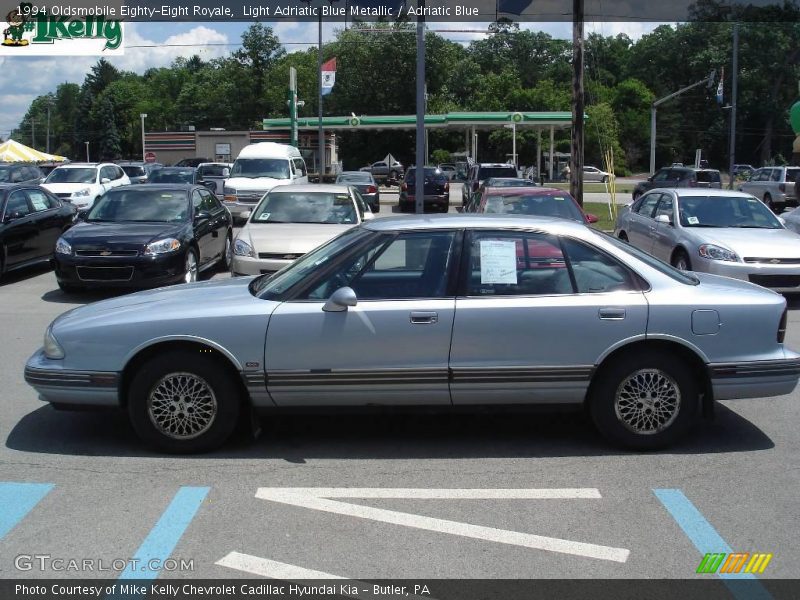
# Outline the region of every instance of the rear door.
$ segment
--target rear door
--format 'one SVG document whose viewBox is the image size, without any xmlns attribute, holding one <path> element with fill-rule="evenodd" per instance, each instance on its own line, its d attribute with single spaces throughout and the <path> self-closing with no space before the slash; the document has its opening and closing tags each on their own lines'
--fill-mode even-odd
<svg viewBox="0 0 800 600">
<path fill-rule="evenodd" d="M 648 192 L 639 202 L 629 214 L 629 225 L 626 232 L 630 243 L 635 246 L 647 252 L 651 252 L 653 241 L 653 234 L 655 230 L 655 226 L 654 215 L 656 206 L 661 195 L 660 192 Z"/>
<path fill-rule="evenodd" d="M 610 256 L 583 242 L 536 232 L 472 231 L 467 240 L 467 264 L 461 284 L 464 294 L 457 297 L 450 358 L 451 392 L 454 404 L 574 403 L 583 402 L 593 369 L 607 351 L 624 340 L 646 334 L 647 304 L 630 271 Z"/>
<path fill-rule="evenodd" d="M 10 193 L 7 198 L 5 210 L 3 216 L 5 223 L 4 241 L 5 249 L 5 268 L 12 267 L 34 259 L 38 255 L 39 237 L 39 232 L 34 213 L 29 203 L 26 193 L 19 189 Z"/>
<path fill-rule="evenodd" d="M 664 261 L 669 263 L 671 258 L 672 252 L 676 242 L 677 230 L 675 226 L 675 203 L 671 193 L 665 192 L 660 194 L 660 198 L 656 208 L 654 217 L 655 225 L 655 231 L 653 231 L 653 244 L 650 251 L 654 256 Z M 669 223 L 661 223 L 656 220 L 661 214 L 669 219 Z"/>
</svg>

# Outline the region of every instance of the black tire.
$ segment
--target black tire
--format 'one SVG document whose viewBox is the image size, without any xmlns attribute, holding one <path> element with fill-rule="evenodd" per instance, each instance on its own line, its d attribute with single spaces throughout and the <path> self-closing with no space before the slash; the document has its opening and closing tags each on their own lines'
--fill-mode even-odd
<svg viewBox="0 0 800 600">
<path fill-rule="evenodd" d="M 624 242 L 628 243 L 629 241 L 627 234 L 623 231 L 619 233 L 618 238 L 619 239 Z"/>
<path fill-rule="evenodd" d="M 184 283 L 193 283 L 199 281 L 199 265 L 197 257 L 197 253 L 194 248 L 189 248 L 186 253 L 185 263 L 186 267 L 186 270 L 184 278 Z M 190 262 L 193 257 L 194 263 L 194 277 L 192 280 L 189 272 Z"/>
<path fill-rule="evenodd" d="M 601 367 L 592 385 L 589 400 L 589 412 L 596 427 L 603 436 L 615 445 L 636 450 L 652 450 L 667 447 L 687 433 L 698 414 L 699 388 L 691 368 L 681 359 L 667 352 L 650 350 L 626 354 Z M 645 402 L 639 402 L 638 390 L 653 385 L 654 381 L 661 396 L 641 397 Z M 652 416 L 657 408 L 664 411 L 660 418 Z"/>
<path fill-rule="evenodd" d="M 219 271 L 229 271 L 231 267 L 232 261 L 232 234 L 228 233 L 225 244 L 223 248 L 223 253 L 221 258 L 219 262 Z"/>
<path fill-rule="evenodd" d="M 691 271 L 692 269 L 691 262 L 687 253 L 683 249 L 679 249 L 674 252 L 672 258 L 671 263 L 673 267 L 686 271 Z"/>
<path fill-rule="evenodd" d="M 380 211 L 380 205 L 381 204 L 377 203 L 371 207 L 371 212 L 375 213 L 379 213 Z"/>
<path fill-rule="evenodd" d="M 80 291 L 80 289 L 78 286 L 72 285 L 60 281 L 56 281 L 60 290 L 66 293 L 76 293 Z"/>
<path fill-rule="evenodd" d="M 768 208 L 774 212 L 775 212 L 775 206 L 770 193 L 766 193 L 763 198 L 763 202 Z"/>
<path fill-rule="evenodd" d="M 178 454 L 204 452 L 218 448 L 231 436 L 238 422 L 241 402 L 240 391 L 227 372 L 214 357 L 203 353 L 198 349 L 197 353 L 185 351 L 171 352 L 153 357 L 142 365 L 133 376 L 130 384 L 127 409 L 131 423 L 138 436 L 148 445 L 161 451 Z M 157 424 L 159 414 L 163 415 L 167 411 L 175 415 L 197 414 L 197 407 L 184 396 L 177 404 L 174 400 L 168 404 L 164 399 L 158 402 L 173 386 L 192 385 L 207 412 L 214 411 L 208 418 L 188 424 L 199 431 L 180 429 L 181 423 Z M 171 435 L 168 429 L 171 425 L 174 431 Z M 165 407 L 159 412 L 159 405 Z"/>
<path fill-rule="evenodd" d="M 609 177 L 608 176 L 604 176 L 601 181 L 601 183 L 605 184 L 608 183 L 609 179 Z"/>
</svg>

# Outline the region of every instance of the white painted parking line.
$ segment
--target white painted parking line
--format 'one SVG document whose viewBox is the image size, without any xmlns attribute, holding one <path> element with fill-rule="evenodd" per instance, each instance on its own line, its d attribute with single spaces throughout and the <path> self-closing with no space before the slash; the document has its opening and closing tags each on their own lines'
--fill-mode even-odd
<svg viewBox="0 0 800 600">
<path fill-rule="evenodd" d="M 303 586 L 311 586 L 330 585 L 338 595 L 356 598 L 360 600 L 372 600 L 379 597 L 384 598 L 388 593 L 381 591 L 380 585 L 347 578 L 327 573 L 237 552 L 231 552 L 215 564 L 227 567 L 251 574 L 288 582 L 296 582 Z M 392 595 L 402 595 L 412 600 L 435 600 L 429 595 L 423 596 L 415 595 L 415 591 L 410 589 Z M 344 584 L 321 581 L 319 580 L 348 580 Z"/>
<path fill-rule="evenodd" d="M 257 498 L 289 505 L 452 535 L 535 549 L 622 563 L 626 562 L 630 552 L 626 549 L 482 526 L 413 514 L 346 503 L 331 498 L 402 499 L 496 499 L 519 500 L 542 499 L 598 499 L 602 497 L 596 488 L 549 489 L 457 489 L 361 488 L 259 488 L 256 493 Z"/>
</svg>

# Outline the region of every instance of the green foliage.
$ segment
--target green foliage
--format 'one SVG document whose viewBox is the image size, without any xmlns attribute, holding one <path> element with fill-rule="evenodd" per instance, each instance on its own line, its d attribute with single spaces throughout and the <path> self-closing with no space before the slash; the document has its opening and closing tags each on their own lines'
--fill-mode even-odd
<svg viewBox="0 0 800 600">
<path fill-rule="evenodd" d="M 450 162 L 450 153 L 448 150 L 438 149 L 431 152 L 431 160 L 432 164 L 437 164 Z"/>
</svg>

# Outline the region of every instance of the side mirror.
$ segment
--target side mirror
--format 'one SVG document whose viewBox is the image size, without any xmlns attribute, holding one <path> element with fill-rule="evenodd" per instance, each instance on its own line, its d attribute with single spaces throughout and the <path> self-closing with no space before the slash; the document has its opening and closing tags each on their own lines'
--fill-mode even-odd
<svg viewBox="0 0 800 600">
<path fill-rule="evenodd" d="M 4 223 L 8 223 L 20 218 L 21 218 L 21 214 L 17 212 L 12 212 L 14 213 L 9 213 L 5 215 L 3 221 Z"/>
<path fill-rule="evenodd" d="M 195 213 L 195 220 L 197 221 L 206 220 L 210 219 L 211 215 L 208 211 L 202 210 L 197 210 Z"/>
<path fill-rule="evenodd" d="M 673 224 L 672 220 L 668 215 L 664 214 L 661 214 L 656 216 L 655 220 L 657 223 L 661 223 L 671 225 Z"/>
<path fill-rule="evenodd" d="M 230 176 L 230 169 L 228 168 L 223 168 L 222 173 L 222 177 L 225 178 L 229 178 Z"/>
<path fill-rule="evenodd" d="M 203 181 L 201 184 L 213 193 L 216 193 L 217 185 L 216 187 L 216 182 L 212 181 Z"/>
<path fill-rule="evenodd" d="M 244 212 L 240 214 L 240 218 L 244 220 L 248 220 L 251 216 L 252 215 L 252 211 L 248 210 L 249 211 L 244 211 Z"/>
<path fill-rule="evenodd" d="M 105 177 L 101 179 L 101 184 L 107 184 L 111 182 L 111 179 L 106 177 Z"/>
<path fill-rule="evenodd" d="M 357 297 L 353 289 L 349 287 L 343 287 L 336 290 L 330 297 L 323 307 L 323 311 L 328 312 L 341 312 L 346 311 L 348 307 L 357 305 Z"/>
<path fill-rule="evenodd" d="M 600 220 L 599 219 L 596 215 L 590 213 L 586 213 L 587 223 L 592 224 L 596 223 Z"/>
</svg>

